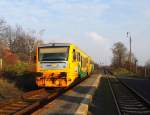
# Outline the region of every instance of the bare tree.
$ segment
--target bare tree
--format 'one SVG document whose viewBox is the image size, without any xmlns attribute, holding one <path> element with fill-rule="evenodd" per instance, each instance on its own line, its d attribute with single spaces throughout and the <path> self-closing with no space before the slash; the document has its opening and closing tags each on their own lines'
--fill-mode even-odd
<svg viewBox="0 0 150 115">
<path fill-rule="evenodd" d="M 42 43 L 42 41 L 37 39 L 32 35 L 26 32 L 21 28 L 23 27 L 18 26 L 16 27 L 15 36 L 16 36 L 14 40 L 13 38 L 12 49 L 12 51 L 18 55 L 20 59 L 24 61 L 29 61 L 30 63 L 33 58 L 35 53 L 35 49 L 37 46 L 37 45 Z"/>
<path fill-rule="evenodd" d="M 6 36 L 5 35 L 7 34 L 5 34 L 7 30 L 7 27 L 6 22 L 2 19 L 0 19 L 0 38 L 5 38 Z"/>
<path fill-rule="evenodd" d="M 37 46 L 38 45 L 43 43 L 43 41 L 35 38 L 37 37 L 32 34 L 34 33 L 31 33 L 24 31 L 22 27 L 18 25 L 14 28 L 11 28 L 13 27 L 7 25 L 5 21 L 2 19 L 0 19 L 0 58 L 2 58 L 2 56 L 4 49 L 8 49 L 13 53 L 14 53 L 18 56 L 20 60 L 25 61 L 29 61 L 30 63 L 33 58 L 35 53 L 35 49 Z"/>
<path fill-rule="evenodd" d="M 145 70 L 147 71 L 145 71 L 147 76 L 149 76 L 150 78 L 150 59 L 146 62 L 145 66 Z"/>
<path fill-rule="evenodd" d="M 112 61 L 112 65 L 116 67 L 121 67 L 125 62 L 127 54 L 127 49 L 122 42 L 118 42 L 114 44 L 112 50 L 113 56 Z"/>
<path fill-rule="evenodd" d="M 2 56 L 3 48 L 4 50 L 7 46 L 7 42 L 6 35 L 7 27 L 6 22 L 2 19 L 0 19 L 0 59 Z"/>
<path fill-rule="evenodd" d="M 146 62 L 145 66 L 150 69 L 150 59 Z"/>
</svg>

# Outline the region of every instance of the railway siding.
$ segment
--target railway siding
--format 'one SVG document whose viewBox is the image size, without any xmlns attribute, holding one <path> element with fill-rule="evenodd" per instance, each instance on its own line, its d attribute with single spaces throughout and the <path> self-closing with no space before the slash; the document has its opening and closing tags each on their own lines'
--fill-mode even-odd
<svg viewBox="0 0 150 115">
<path fill-rule="evenodd" d="M 96 90 L 98 86 L 100 81 L 101 75 L 97 74 L 95 74 L 93 75 L 76 86 L 59 97 L 50 103 L 46 105 L 42 108 L 33 113 L 33 115 L 40 114 L 40 115 L 49 114 L 75 114 L 86 115 L 88 113 L 88 109 L 90 102 L 91 102 Z"/>
<path fill-rule="evenodd" d="M 112 88 L 112 93 L 114 97 L 115 102 L 118 109 L 118 114 L 120 115 L 124 114 L 135 115 L 149 115 L 150 113 L 150 105 L 148 101 L 141 95 L 135 90 L 125 83 L 121 81 L 119 80 L 121 79 L 119 79 L 114 76 L 108 76 L 108 81 L 110 85 L 110 88 Z M 130 79 L 129 80 L 130 82 Z"/>
<path fill-rule="evenodd" d="M 140 95 L 145 98 L 148 103 L 150 103 L 150 80 L 146 79 L 131 78 L 128 78 L 123 77 L 119 78 L 119 79 L 126 84 Z"/>
</svg>

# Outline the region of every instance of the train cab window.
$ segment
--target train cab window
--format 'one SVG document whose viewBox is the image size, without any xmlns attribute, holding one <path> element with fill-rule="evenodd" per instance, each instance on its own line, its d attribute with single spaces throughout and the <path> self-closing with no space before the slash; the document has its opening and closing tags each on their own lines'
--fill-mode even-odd
<svg viewBox="0 0 150 115">
<path fill-rule="evenodd" d="M 76 53 L 74 48 L 73 51 L 73 61 L 76 61 Z"/>
</svg>

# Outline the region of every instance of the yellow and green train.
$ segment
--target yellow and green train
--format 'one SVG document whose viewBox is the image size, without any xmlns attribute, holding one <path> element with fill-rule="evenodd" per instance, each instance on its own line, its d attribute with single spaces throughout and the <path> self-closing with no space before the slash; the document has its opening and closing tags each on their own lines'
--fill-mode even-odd
<svg viewBox="0 0 150 115">
<path fill-rule="evenodd" d="M 37 86 L 42 87 L 66 87 L 73 83 L 76 79 L 86 77 L 92 73 L 94 69 L 94 65 L 92 60 L 91 57 L 86 54 L 74 45 L 69 43 L 49 43 L 51 44 L 43 45 L 37 47 L 36 54 L 36 72 L 38 72 L 43 73 L 38 77 L 36 78 L 36 82 Z"/>
</svg>

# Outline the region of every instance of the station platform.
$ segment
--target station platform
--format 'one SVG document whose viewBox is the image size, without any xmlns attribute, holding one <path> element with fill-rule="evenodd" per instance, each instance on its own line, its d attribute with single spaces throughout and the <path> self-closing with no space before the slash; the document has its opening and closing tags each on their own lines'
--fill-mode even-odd
<svg viewBox="0 0 150 115">
<path fill-rule="evenodd" d="M 50 103 L 46 105 L 42 108 L 38 110 L 31 114 L 34 115 L 69 115 L 87 115 L 88 113 L 89 106 L 91 102 L 93 97 L 94 97 L 95 92 L 98 87 L 100 82 L 101 76 L 100 74 L 94 74 L 76 86 L 72 89 L 68 91 Z"/>
</svg>

